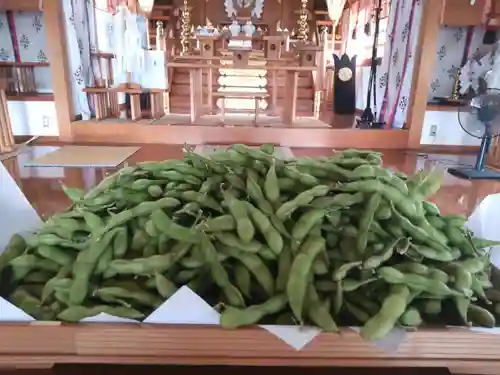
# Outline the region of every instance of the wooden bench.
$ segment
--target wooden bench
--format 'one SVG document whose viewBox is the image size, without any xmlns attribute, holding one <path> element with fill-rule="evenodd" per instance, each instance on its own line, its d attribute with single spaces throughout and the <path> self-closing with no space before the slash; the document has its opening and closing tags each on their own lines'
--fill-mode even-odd
<svg viewBox="0 0 500 375">
<path fill-rule="evenodd" d="M 222 120 L 224 123 L 225 113 L 225 98 L 247 98 L 254 99 L 255 103 L 254 114 L 254 125 L 257 125 L 257 121 L 260 108 L 260 100 L 264 99 L 269 97 L 269 94 L 265 93 L 247 92 L 213 92 L 212 95 L 217 98 L 222 98 L 221 108 L 221 112 Z"/>
</svg>

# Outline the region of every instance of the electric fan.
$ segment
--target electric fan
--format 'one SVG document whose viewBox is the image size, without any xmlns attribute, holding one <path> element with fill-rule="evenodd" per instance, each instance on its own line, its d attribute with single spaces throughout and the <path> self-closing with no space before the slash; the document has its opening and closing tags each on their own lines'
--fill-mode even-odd
<svg viewBox="0 0 500 375">
<path fill-rule="evenodd" d="M 484 167 L 485 157 L 491 144 L 492 139 L 500 135 L 500 90 L 496 89 L 488 89 L 486 92 L 471 99 L 467 106 L 459 108 L 458 113 L 458 118 L 460 125 L 465 132 L 473 137 L 481 139 L 480 151 L 474 168 L 449 168 L 448 172 L 456 177 L 468 179 L 500 179 L 500 172 L 495 171 Z"/>
</svg>

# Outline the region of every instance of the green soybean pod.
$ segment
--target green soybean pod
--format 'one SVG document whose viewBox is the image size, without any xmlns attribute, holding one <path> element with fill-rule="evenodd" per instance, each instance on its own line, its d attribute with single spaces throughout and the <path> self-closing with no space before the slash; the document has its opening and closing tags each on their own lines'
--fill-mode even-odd
<svg viewBox="0 0 500 375">
<path fill-rule="evenodd" d="M 427 216 L 426 218 L 428 223 L 438 230 L 442 230 L 446 228 L 447 226 L 446 222 L 441 218 L 443 217 L 435 216 Z"/>
<path fill-rule="evenodd" d="M 431 279 L 435 279 L 440 281 L 446 284 L 450 281 L 450 279 L 449 275 L 445 272 L 439 269 L 433 268 L 429 268 L 427 272 L 425 273 L 419 273 L 419 274 L 430 277 Z"/>
<path fill-rule="evenodd" d="M 200 193 L 205 194 L 210 192 L 219 188 L 220 184 L 224 181 L 224 177 L 219 175 L 209 176 L 206 180 L 204 180 L 199 190 Z"/>
<path fill-rule="evenodd" d="M 121 227 L 117 229 L 116 234 L 113 240 L 113 253 L 115 258 L 122 258 L 126 253 L 128 249 L 128 233 L 126 227 Z"/>
<path fill-rule="evenodd" d="M 265 153 L 269 155 L 274 155 L 275 151 L 275 146 L 271 143 L 265 143 L 260 146 L 260 150 Z"/>
<path fill-rule="evenodd" d="M 488 311 L 480 306 L 474 304 L 470 304 L 467 311 L 467 316 L 473 324 L 480 326 L 491 328 L 495 327 L 496 323 L 496 320 L 493 314 Z"/>
<path fill-rule="evenodd" d="M 443 178 L 443 173 L 437 170 L 433 170 L 427 174 L 423 180 L 418 184 L 416 188 L 416 192 L 423 197 L 426 197 L 434 194 L 438 191 L 442 184 Z"/>
<path fill-rule="evenodd" d="M 422 201 L 422 204 L 426 215 L 435 216 L 440 216 L 440 211 L 438 207 L 435 203 L 426 201 Z"/>
<path fill-rule="evenodd" d="M 284 244 L 283 239 L 279 231 L 275 228 L 271 222 L 263 212 L 248 202 L 246 202 L 247 209 L 250 216 L 254 224 L 264 237 L 269 247 L 275 255 L 279 255 L 283 248 Z"/>
<path fill-rule="evenodd" d="M 249 216 L 246 203 L 237 199 L 233 194 L 228 191 L 223 191 L 222 193 L 225 201 L 230 213 L 234 217 L 236 224 L 236 231 L 241 241 L 245 244 L 247 244 L 254 239 L 255 229 Z"/>
<path fill-rule="evenodd" d="M 286 286 L 289 278 L 289 275 L 293 261 L 293 255 L 291 249 L 286 245 L 282 250 L 279 256 L 278 263 L 278 271 L 276 281 L 276 291 L 280 292 L 284 292 L 286 290 Z"/>
<path fill-rule="evenodd" d="M 147 191 L 150 196 L 154 198 L 158 198 L 162 196 L 163 194 L 163 190 L 161 186 L 156 184 L 154 184 L 149 186 L 148 185 Z"/>
<path fill-rule="evenodd" d="M 350 314 L 352 314 L 359 322 L 363 324 L 370 319 L 370 314 L 369 314 L 365 311 L 354 304 L 348 301 L 345 301 L 344 303 L 346 307 Z"/>
<path fill-rule="evenodd" d="M 381 194 L 375 193 L 369 198 L 359 222 L 359 226 L 357 239 L 356 244 L 358 253 L 363 254 L 367 246 L 368 240 L 368 233 L 372 223 L 374 219 L 375 213 L 379 206 L 381 202 L 382 198 Z"/>
<path fill-rule="evenodd" d="M 269 296 L 273 296 L 275 287 L 275 282 L 268 267 L 263 263 L 259 256 L 254 254 L 246 253 L 241 252 L 233 248 L 225 247 L 224 252 L 236 259 L 244 265 L 250 272 L 258 283 L 266 293 Z"/>
<path fill-rule="evenodd" d="M 251 299 L 251 275 L 249 271 L 246 267 L 241 264 L 236 264 L 234 268 L 234 280 L 237 286 L 244 296 Z"/>
<path fill-rule="evenodd" d="M 363 269 L 371 269 L 378 268 L 382 264 L 388 261 L 392 256 L 398 244 L 402 239 L 397 237 L 396 239 L 388 243 L 384 248 L 380 254 L 373 255 L 367 258 L 363 263 Z"/>
<path fill-rule="evenodd" d="M 294 226 L 291 234 L 293 239 L 294 239 L 298 242 L 302 241 L 314 227 L 322 223 L 323 220 L 326 213 L 325 209 L 311 209 L 303 214 L 298 220 Z"/>
<path fill-rule="evenodd" d="M 390 219 L 392 215 L 392 211 L 390 205 L 381 203 L 377 210 L 376 209 L 375 218 L 378 220 L 386 220 Z"/>
<path fill-rule="evenodd" d="M 236 221 L 232 215 L 224 215 L 213 218 L 210 218 L 204 221 L 203 226 L 202 224 L 203 231 L 208 232 L 233 231 L 232 230 L 236 229 Z"/>
<path fill-rule="evenodd" d="M 142 229 L 138 229 L 134 231 L 134 232 L 130 246 L 131 250 L 138 251 L 142 251 L 145 246 L 149 243 L 150 239 L 150 238 Z"/>
<path fill-rule="evenodd" d="M 159 272 L 155 272 L 154 283 L 155 286 L 160 296 L 161 296 L 165 299 L 167 299 L 171 297 L 178 289 L 176 285 L 170 280 L 160 273 Z"/>
<path fill-rule="evenodd" d="M 95 270 L 95 274 L 99 275 L 103 275 L 108 268 L 110 263 L 113 259 L 113 248 L 110 244 L 110 246 L 108 246 L 100 257 L 97 263 Z"/>
<path fill-rule="evenodd" d="M 105 227 L 101 229 L 97 234 L 96 232 L 96 237 L 100 237 L 112 229 L 123 225 L 134 218 L 151 214 L 155 211 L 161 211 L 162 209 L 173 208 L 180 205 L 180 201 L 174 198 L 166 197 L 153 202 L 143 202 L 139 204 L 133 208 L 121 212 L 111 217 L 111 219 L 106 223 Z"/>
<path fill-rule="evenodd" d="M 127 288 L 119 286 L 112 286 L 106 287 L 104 286 L 99 288 L 95 291 L 95 295 L 99 297 L 103 296 L 106 300 L 106 297 L 116 298 L 120 299 L 129 300 L 140 305 L 149 307 L 153 308 L 157 308 L 163 301 L 156 295 L 143 290 L 135 290 L 137 289 L 134 285 L 134 288 Z"/>
<path fill-rule="evenodd" d="M 275 314 L 281 311 L 287 305 L 287 298 L 285 294 L 279 294 L 272 297 L 265 302 L 259 305 L 254 305 L 244 309 L 240 309 L 229 306 L 227 306 L 221 314 L 220 323 L 223 328 L 234 329 L 239 327 L 257 324 L 264 316 Z"/>
<path fill-rule="evenodd" d="M 88 294 L 90 278 L 96 266 L 99 259 L 110 244 L 119 229 L 120 228 L 115 228 L 108 232 L 99 240 L 92 240 L 92 241 L 88 249 L 80 252 L 74 264 L 73 269 L 74 280 L 70 290 L 69 298 L 72 305 L 78 305 L 82 304 Z"/>
<path fill-rule="evenodd" d="M 472 285 L 472 277 L 471 273 L 459 264 L 455 263 L 450 263 L 445 266 L 445 270 L 452 274 L 454 277 L 454 285 L 453 285 L 455 289 L 461 292 L 465 295 L 472 295 L 471 287 Z"/>
<path fill-rule="evenodd" d="M 280 188 L 277 175 L 276 174 L 276 166 L 274 160 L 270 166 L 266 175 L 264 183 L 264 192 L 267 199 L 271 202 L 275 202 L 279 201 L 280 197 Z"/>
<path fill-rule="evenodd" d="M 159 255 L 154 255 L 148 258 L 122 259 L 113 260 L 110 264 L 104 275 L 104 278 L 110 278 L 116 275 L 150 276 L 156 272 L 162 273 L 167 271 L 187 254 L 192 246 L 192 244 L 178 242 L 167 254 Z"/>
<path fill-rule="evenodd" d="M 375 193 L 381 193 L 386 200 L 393 203 L 403 214 L 410 218 L 416 218 L 418 217 L 416 208 L 413 200 L 401 193 L 395 188 L 389 185 L 384 184 L 378 180 L 362 180 L 345 183 L 339 187 L 343 191 L 352 192 Z"/>
<path fill-rule="evenodd" d="M 295 189 L 299 184 L 297 181 L 287 177 L 279 177 L 278 180 L 279 190 L 282 191 L 291 191 Z"/>
<path fill-rule="evenodd" d="M 415 250 L 418 254 L 422 255 L 424 258 L 441 262 L 449 262 L 455 260 L 454 256 L 451 252 L 443 251 L 439 251 L 433 248 L 423 245 L 417 245 L 411 244 L 410 247 Z"/>
<path fill-rule="evenodd" d="M 46 282 L 41 293 L 41 295 L 40 299 L 42 304 L 53 294 L 55 290 L 54 285 L 58 280 L 63 279 L 69 276 L 71 273 L 72 268 L 71 265 L 66 265 L 61 268 L 55 276 Z"/>
<path fill-rule="evenodd" d="M 74 252 L 66 250 L 60 248 L 55 246 L 42 245 L 37 248 L 37 253 L 44 258 L 49 259 L 53 261 L 61 266 L 65 266 L 73 263 L 75 259 Z"/>
<path fill-rule="evenodd" d="M 353 262 L 345 263 L 337 269 L 336 269 L 332 277 L 334 281 L 340 281 L 344 279 L 347 275 L 348 272 L 356 268 L 358 268 L 364 263 L 361 261 L 355 261 Z"/>
<path fill-rule="evenodd" d="M 360 333 L 363 338 L 369 340 L 377 340 L 386 336 L 393 328 L 395 324 L 404 313 L 407 307 L 407 300 L 410 295 L 408 287 L 401 285 L 396 285 L 391 288 L 390 293 L 384 300 L 378 313 L 370 318 L 363 326 Z"/>
<path fill-rule="evenodd" d="M 308 279 L 314 260 L 325 247 L 325 241 L 323 237 L 309 236 L 300 246 L 299 250 L 292 264 L 289 277 L 287 284 L 286 292 L 292 312 L 299 322 L 303 322 L 303 315 L 304 306 L 308 284 Z"/>
<path fill-rule="evenodd" d="M 442 301 L 438 299 L 434 299 L 432 300 L 428 300 L 422 301 L 421 306 L 422 309 L 425 314 L 434 315 L 438 315 L 441 313 L 442 309 Z M 459 298 L 463 298 L 461 297 L 456 297 Z"/>
<path fill-rule="evenodd" d="M 91 232 L 92 233 L 94 233 L 100 230 L 105 226 L 104 222 L 102 218 L 96 214 L 92 212 L 87 211 L 83 213 L 83 217 L 85 221 Z"/>
<path fill-rule="evenodd" d="M 166 214 L 161 209 L 157 209 L 151 214 L 151 218 L 153 222 L 159 231 L 178 241 L 183 242 L 195 244 L 200 242 L 197 228 L 190 228 L 184 227 L 176 223 Z"/>
<path fill-rule="evenodd" d="M 2 253 L 0 253 L 0 271 L 11 261 L 16 258 L 22 255 L 27 247 L 26 242 L 23 237 L 15 233 L 10 239 L 10 240 L 6 247 Z"/>
<path fill-rule="evenodd" d="M 201 233 L 201 246 L 200 248 L 203 252 L 205 260 L 210 268 L 210 272 L 213 280 L 222 290 L 231 306 L 240 307 L 245 306 L 245 301 L 239 290 L 230 282 L 229 277 L 221 262 L 218 257 L 218 253 L 214 246 L 207 235 Z"/>
<path fill-rule="evenodd" d="M 31 254 L 27 254 L 25 253 L 11 260 L 8 264 L 12 272 L 12 276 L 11 277 L 13 281 L 19 281 L 21 280 L 38 266 L 37 262 L 41 259 L 36 256 L 37 255 Z"/>
<path fill-rule="evenodd" d="M 331 188 L 322 184 L 308 190 L 302 192 L 296 196 L 293 200 L 283 203 L 278 209 L 275 214 L 278 219 L 282 221 L 287 219 L 300 207 L 308 205 L 314 198 L 326 195 Z"/>
<path fill-rule="evenodd" d="M 419 312 L 416 308 L 412 307 L 409 307 L 403 314 L 400 318 L 400 321 L 402 325 L 409 327 L 416 327 L 420 326 L 423 322 L 422 318 Z"/>
<path fill-rule="evenodd" d="M 254 240 L 247 244 L 244 244 L 237 236 L 230 232 L 219 232 L 214 234 L 215 238 L 221 243 L 229 247 L 235 248 L 241 251 L 245 252 L 256 253 L 260 251 L 263 247 L 260 242 Z"/>
<path fill-rule="evenodd" d="M 314 286 L 311 283 L 308 287 L 307 292 L 308 301 L 307 306 L 307 316 L 315 325 L 319 327 L 323 330 L 327 332 L 334 332 L 338 331 L 337 325 L 324 302 L 320 298 Z"/>
<path fill-rule="evenodd" d="M 360 288 L 365 285 L 367 285 L 376 281 L 378 279 L 374 277 L 370 277 L 363 280 L 359 280 L 344 278 L 342 281 L 342 287 L 343 291 L 347 293 L 350 292 L 354 291 Z"/>
</svg>

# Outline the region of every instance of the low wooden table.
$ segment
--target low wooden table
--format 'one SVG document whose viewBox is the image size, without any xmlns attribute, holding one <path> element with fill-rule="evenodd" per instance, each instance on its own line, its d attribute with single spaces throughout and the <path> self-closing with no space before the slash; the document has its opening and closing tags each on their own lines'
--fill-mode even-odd
<svg viewBox="0 0 500 375">
<path fill-rule="evenodd" d="M 260 108 L 260 100 L 264 99 L 269 97 L 269 94 L 265 93 L 247 92 L 232 92 L 227 91 L 223 92 L 214 92 L 212 95 L 217 98 L 217 97 L 222 98 L 221 110 L 222 122 L 225 118 L 225 98 L 247 98 L 254 99 L 255 103 L 254 114 L 254 125 L 257 125 L 257 121 Z"/>
</svg>

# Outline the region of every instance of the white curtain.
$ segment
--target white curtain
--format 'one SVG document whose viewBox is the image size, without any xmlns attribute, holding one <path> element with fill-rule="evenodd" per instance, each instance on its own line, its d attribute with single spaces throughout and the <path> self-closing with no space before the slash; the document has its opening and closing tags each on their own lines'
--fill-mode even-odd
<svg viewBox="0 0 500 375">
<path fill-rule="evenodd" d="M 405 124 L 411 90 L 414 59 L 419 34 L 422 6 L 423 0 L 392 0 L 387 31 L 387 40 L 384 46 L 384 54 L 381 66 L 377 73 L 377 113 L 381 121 L 385 121 L 390 128 L 402 128 Z"/>
<path fill-rule="evenodd" d="M 339 21 L 341 17 L 344 7 L 346 0 L 325 0 L 327 4 L 329 17 L 334 22 L 335 26 Z"/>
<path fill-rule="evenodd" d="M 93 63 L 91 56 L 91 52 L 96 50 L 95 15 L 94 5 L 92 0 L 62 0 L 66 26 L 68 59 L 71 75 L 71 83 L 72 97 L 75 115 L 81 115 L 83 119 L 90 119 L 90 108 L 86 93 L 82 91 L 86 86 L 92 86 L 94 82 Z"/>
</svg>

